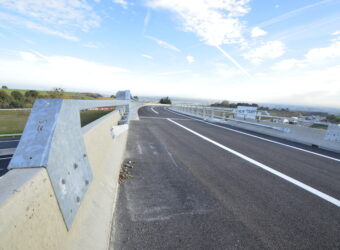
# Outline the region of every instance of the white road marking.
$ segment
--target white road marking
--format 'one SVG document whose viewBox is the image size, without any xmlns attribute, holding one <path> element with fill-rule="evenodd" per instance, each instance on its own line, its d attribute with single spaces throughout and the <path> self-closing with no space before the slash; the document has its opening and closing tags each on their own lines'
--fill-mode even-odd
<svg viewBox="0 0 340 250">
<path fill-rule="evenodd" d="M 139 118 L 146 119 L 153 119 L 166 120 L 169 118 L 165 117 L 153 117 L 143 116 L 139 116 Z M 189 120 L 191 119 L 185 118 L 172 118 L 170 119 L 177 120 Z"/>
<path fill-rule="evenodd" d="M 137 144 L 137 149 L 139 154 L 142 155 L 143 154 L 141 145 L 139 144 Z"/>
<path fill-rule="evenodd" d="M 262 140 L 273 143 L 283 146 L 295 149 L 301 151 L 319 156 L 325 158 L 339 162 L 340 162 L 340 159 L 332 157 L 318 153 L 304 149 L 286 144 L 275 141 L 269 139 L 254 135 L 244 132 L 229 128 L 215 124 L 198 119 L 182 114 L 180 114 L 171 110 L 167 109 L 167 111 L 174 113 L 181 116 L 187 117 L 193 120 L 194 120 L 207 124 L 217 127 L 227 130 L 235 132 L 241 134 L 256 138 Z"/>
<path fill-rule="evenodd" d="M 269 167 L 251 158 L 221 144 L 200 134 L 199 133 L 184 126 L 168 118 L 168 120 L 176 125 L 205 140 L 231 153 L 257 166 L 293 184 L 319 197 L 339 207 L 340 207 L 340 200 L 338 200 L 324 193 L 305 184 L 280 172 Z"/>
<path fill-rule="evenodd" d="M 159 113 L 156 111 L 151 107 L 151 110 L 158 115 Z"/>
<path fill-rule="evenodd" d="M 8 141 L 0 141 L 0 143 L 14 142 L 17 142 L 21 140 L 10 140 Z"/>
</svg>

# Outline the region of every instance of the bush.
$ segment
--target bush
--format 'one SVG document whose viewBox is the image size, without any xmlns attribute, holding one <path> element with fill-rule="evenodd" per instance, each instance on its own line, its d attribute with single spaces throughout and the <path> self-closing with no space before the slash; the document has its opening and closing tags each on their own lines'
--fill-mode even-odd
<svg viewBox="0 0 340 250">
<path fill-rule="evenodd" d="M 95 93 L 84 93 L 84 95 L 85 95 L 92 98 L 96 99 L 102 97 L 102 95 Z"/>
<path fill-rule="evenodd" d="M 52 99 L 53 98 L 62 99 L 64 96 L 64 90 L 61 88 L 54 88 L 50 95 Z"/>
<path fill-rule="evenodd" d="M 2 89 L 0 92 L 0 108 L 10 108 L 10 103 L 12 102 L 13 98 L 4 91 Z"/>
<path fill-rule="evenodd" d="M 20 101 L 16 100 L 12 100 L 14 101 L 11 101 L 9 107 L 12 108 L 23 108 L 24 107 L 24 103 Z"/>
<path fill-rule="evenodd" d="M 38 91 L 32 90 L 27 91 L 25 93 L 25 97 L 30 97 L 34 98 L 34 99 L 38 97 L 39 94 Z"/>
<path fill-rule="evenodd" d="M 161 98 L 159 102 L 159 103 L 164 104 L 171 104 L 172 103 L 169 97 L 163 97 L 165 98 Z"/>
<path fill-rule="evenodd" d="M 13 91 L 12 90 L 11 95 L 15 100 L 19 101 L 23 101 L 24 97 L 22 93 L 18 91 Z"/>
</svg>

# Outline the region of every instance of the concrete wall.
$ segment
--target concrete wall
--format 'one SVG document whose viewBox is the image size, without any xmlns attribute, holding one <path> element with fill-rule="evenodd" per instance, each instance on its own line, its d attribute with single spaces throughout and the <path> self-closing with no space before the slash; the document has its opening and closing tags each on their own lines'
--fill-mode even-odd
<svg viewBox="0 0 340 250">
<path fill-rule="evenodd" d="M 267 121 L 257 121 L 248 119 L 244 120 L 236 121 L 232 119 L 224 121 L 220 119 L 212 119 L 207 117 L 211 115 L 209 112 L 206 116 L 208 121 L 224 123 L 229 125 L 264 134 L 308 145 L 315 145 L 321 148 L 336 152 L 340 152 L 340 143 L 335 141 L 325 140 L 326 134 L 326 130 L 305 127 L 296 125 L 284 124 L 275 123 Z M 201 111 L 197 113 L 198 110 L 189 110 L 189 112 L 180 107 L 174 107 L 173 110 L 186 114 L 197 117 L 202 118 L 202 113 Z M 277 129 L 279 128 L 286 129 L 287 132 L 281 131 Z M 194 111 L 196 113 L 191 113 Z"/>
<path fill-rule="evenodd" d="M 111 129 L 121 117 L 118 111 L 115 111 L 83 128 L 84 141 L 94 178 L 82 202 L 72 226 L 68 232 L 65 225 L 46 170 L 42 168 L 20 169 L 11 170 L 0 178 L 0 249 L 92 249 L 108 249 L 114 209 L 118 184 L 118 178 L 127 139 L 127 130 L 113 139 L 111 135 Z"/>
</svg>

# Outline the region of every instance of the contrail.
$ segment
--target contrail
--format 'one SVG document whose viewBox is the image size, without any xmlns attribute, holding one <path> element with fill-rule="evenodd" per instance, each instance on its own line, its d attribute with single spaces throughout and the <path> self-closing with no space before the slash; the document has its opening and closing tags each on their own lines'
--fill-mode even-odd
<svg viewBox="0 0 340 250">
<path fill-rule="evenodd" d="M 144 19 L 144 23 L 142 33 L 144 35 L 149 24 L 151 17 L 151 13 L 149 9 L 148 8 L 147 13 Z"/>
<path fill-rule="evenodd" d="M 214 46 L 226 57 L 239 69 L 243 72 L 250 78 L 251 78 L 251 76 L 248 71 L 245 70 L 237 61 L 224 50 L 218 45 Z"/>
<path fill-rule="evenodd" d="M 321 1 L 308 5 L 305 6 L 291 11 L 279 16 L 269 20 L 261 23 L 256 26 L 260 27 L 264 27 L 269 26 L 278 22 L 280 22 L 289 18 L 293 16 L 298 14 L 300 12 L 304 11 L 304 10 L 316 7 L 320 5 L 322 5 L 332 1 L 333 0 L 324 0 L 322 1 Z"/>
</svg>

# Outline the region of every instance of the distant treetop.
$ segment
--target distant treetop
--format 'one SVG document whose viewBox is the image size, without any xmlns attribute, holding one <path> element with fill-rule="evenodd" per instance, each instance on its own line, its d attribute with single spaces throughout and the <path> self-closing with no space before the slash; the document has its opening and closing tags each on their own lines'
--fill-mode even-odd
<svg viewBox="0 0 340 250">
<path fill-rule="evenodd" d="M 161 104 L 171 104 L 172 103 L 169 97 L 163 97 L 165 98 L 161 98 L 159 102 Z"/>
</svg>

